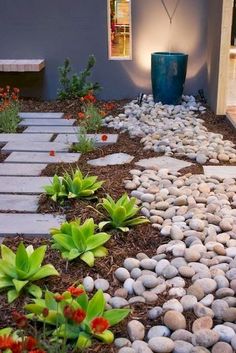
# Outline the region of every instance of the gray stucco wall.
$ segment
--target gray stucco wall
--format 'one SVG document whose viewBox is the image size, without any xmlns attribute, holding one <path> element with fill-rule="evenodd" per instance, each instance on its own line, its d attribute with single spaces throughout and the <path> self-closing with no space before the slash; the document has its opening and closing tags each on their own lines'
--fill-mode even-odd
<svg viewBox="0 0 236 353">
<path fill-rule="evenodd" d="M 185 92 L 190 93 L 196 93 L 199 88 L 206 88 L 207 76 L 206 56 L 207 36 L 208 0 L 181 0 L 174 22 L 171 35 L 169 32 L 168 19 L 159 0 L 132 0 L 133 42 L 133 61 L 109 61 L 107 51 L 107 0 L 102 0 L 9 0 L 0 0 L 0 26 L 1 40 L 0 59 L 35 58 L 46 58 L 46 70 L 40 74 L 0 74 L 0 85 L 7 82 L 20 86 L 28 96 L 39 95 L 50 99 L 55 98 L 57 89 L 58 77 L 57 67 L 62 64 L 65 57 L 69 57 L 75 69 L 79 70 L 83 68 L 89 54 L 94 53 L 98 62 L 92 78 L 102 84 L 103 88 L 101 96 L 105 98 L 118 98 L 133 97 L 141 91 L 150 91 L 150 53 L 154 51 L 168 51 L 168 37 L 171 37 L 171 50 L 187 52 L 190 57 Z M 176 0 L 166 0 L 167 5 L 173 8 Z"/>
</svg>

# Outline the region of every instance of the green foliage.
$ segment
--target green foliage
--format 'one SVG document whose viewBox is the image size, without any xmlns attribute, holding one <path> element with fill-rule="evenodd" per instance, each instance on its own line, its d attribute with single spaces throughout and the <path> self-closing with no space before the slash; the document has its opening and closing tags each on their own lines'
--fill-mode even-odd
<svg viewBox="0 0 236 353">
<path fill-rule="evenodd" d="M 25 309 L 32 314 L 26 315 L 31 319 L 43 322 L 47 325 L 53 326 L 56 328 L 52 331 L 55 338 L 56 339 L 64 338 L 62 339 L 73 341 L 75 345 L 75 348 L 83 349 L 91 346 L 93 337 L 98 339 L 107 344 L 112 343 L 114 339 L 113 332 L 107 329 L 122 321 L 129 313 L 131 311 L 127 309 L 118 309 L 106 310 L 105 307 L 106 302 L 102 290 L 98 290 L 90 300 L 82 285 L 76 288 L 74 288 L 76 293 L 78 290 L 78 294 L 72 294 L 75 292 L 70 291 L 71 287 L 61 295 L 46 291 L 44 299 L 34 299 L 32 304 L 25 305 Z M 46 317 L 42 314 L 45 308 L 49 309 Z M 76 317 L 76 313 L 80 313 L 80 321 Z"/>
<path fill-rule="evenodd" d="M 85 69 L 78 74 L 74 73 L 72 75 L 72 70 L 69 58 L 65 59 L 63 66 L 59 67 L 59 80 L 61 87 L 58 91 L 58 96 L 60 100 L 71 99 L 85 96 L 90 91 L 95 91 L 101 88 L 98 83 L 87 82 L 88 77 L 91 75 L 91 71 L 93 68 L 96 62 L 94 55 L 90 55 L 88 59 L 87 65 Z"/>
<path fill-rule="evenodd" d="M 61 198 L 61 199 L 68 198 L 68 199 L 73 198 L 82 198 L 93 197 L 96 191 L 101 187 L 104 182 L 102 181 L 97 181 L 97 176 L 84 176 L 78 168 L 76 171 L 69 173 L 65 173 L 61 178 L 56 175 L 54 177 L 51 185 L 48 185 L 44 187 L 46 194 L 52 198 L 52 200 L 56 201 Z"/>
<path fill-rule="evenodd" d="M 91 218 L 87 219 L 82 225 L 80 219 L 69 223 L 67 222 L 63 223 L 59 229 L 52 229 L 51 232 L 53 240 L 52 248 L 60 250 L 64 259 L 71 261 L 78 257 L 87 264 L 91 267 L 94 266 L 94 262 L 96 257 L 102 257 L 107 255 L 108 251 L 103 245 L 105 243 L 110 239 L 110 235 L 106 233 L 95 233 L 95 229 L 98 227 L 94 224 L 94 220 Z"/>
<path fill-rule="evenodd" d="M 92 104 L 88 104 L 85 109 L 84 115 L 85 113 L 85 118 L 82 125 L 85 127 L 86 131 L 90 132 L 94 132 L 96 133 L 101 129 L 103 121 L 103 119 L 99 109 L 94 105 Z"/>
<path fill-rule="evenodd" d="M 7 133 L 14 133 L 17 131 L 17 127 L 20 120 L 18 115 L 19 113 L 19 104 L 16 100 L 15 102 L 12 102 L 0 112 L 0 132 Z"/>
<path fill-rule="evenodd" d="M 17 298 L 18 298 L 24 288 L 29 294 L 30 294 L 36 297 L 41 297 L 42 291 L 37 285 L 30 283 L 36 281 L 49 276 L 58 276 L 59 274 L 56 270 L 53 265 L 49 264 L 43 266 L 41 265 L 45 255 L 46 250 L 46 246 L 42 246 L 34 250 L 33 246 L 31 245 L 26 248 L 23 243 L 20 243 L 15 254 L 10 248 L 2 244 L 1 247 L 0 272 L 0 290 L 8 289 L 8 302 L 11 303 Z"/>
<path fill-rule="evenodd" d="M 140 209 L 136 204 L 136 198 L 132 197 L 131 198 L 125 193 L 115 202 L 108 194 L 106 198 L 102 198 L 102 202 L 97 206 L 101 206 L 105 210 L 109 220 L 99 224 L 99 229 L 103 229 L 105 226 L 109 226 L 109 227 L 118 229 L 122 231 L 129 231 L 129 227 L 135 226 L 141 224 L 149 222 L 148 219 L 143 216 L 136 216 Z"/>
<path fill-rule="evenodd" d="M 87 137 L 87 132 L 85 128 L 81 127 L 78 134 L 78 142 L 74 144 L 73 143 L 72 149 L 74 152 L 87 153 L 93 151 L 95 148 L 95 143 L 94 139 Z"/>
</svg>

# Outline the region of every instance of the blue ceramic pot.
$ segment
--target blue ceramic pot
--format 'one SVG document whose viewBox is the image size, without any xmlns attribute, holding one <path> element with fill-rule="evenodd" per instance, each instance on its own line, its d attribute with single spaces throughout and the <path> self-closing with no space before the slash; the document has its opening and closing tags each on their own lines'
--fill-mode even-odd
<svg viewBox="0 0 236 353">
<path fill-rule="evenodd" d="M 164 104 L 171 104 L 176 105 L 180 103 L 183 92 L 187 69 L 188 55 L 180 53 L 157 52 L 152 54 L 151 59 L 151 69 L 152 87 L 154 99 L 155 102 L 161 102 Z"/>
</svg>

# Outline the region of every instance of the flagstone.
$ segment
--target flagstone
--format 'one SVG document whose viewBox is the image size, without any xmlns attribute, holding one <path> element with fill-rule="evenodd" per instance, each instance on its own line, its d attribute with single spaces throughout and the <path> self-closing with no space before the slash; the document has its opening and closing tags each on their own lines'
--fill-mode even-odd
<svg viewBox="0 0 236 353">
<path fill-rule="evenodd" d="M 52 178 L 48 177 L 34 177 L 4 176 L 0 176 L 0 193 L 6 194 L 40 194 L 44 192 L 44 186 L 50 184 L 52 180 Z"/>
<path fill-rule="evenodd" d="M 57 112 L 20 112 L 19 115 L 20 118 L 23 119 L 27 118 L 34 119 L 39 119 L 37 118 L 44 119 L 56 119 L 63 118 L 64 114 L 65 113 Z"/>
<path fill-rule="evenodd" d="M 43 134 L 47 133 L 56 134 L 77 134 L 79 130 L 79 127 L 77 126 L 30 126 L 23 131 L 23 134 Z"/>
<path fill-rule="evenodd" d="M 138 166 L 140 166 L 144 168 L 149 168 L 160 169 L 164 168 L 169 170 L 171 172 L 176 172 L 183 168 L 190 167 L 192 164 L 188 162 L 174 158 L 165 156 L 160 156 L 162 157 L 156 157 L 144 159 L 142 159 L 134 164 Z"/>
<path fill-rule="evenodd" d="M 5 160 L 4 162 L 11 163 L 37 163 L 42 164 L 47 163 L 45 164 L 62 163 L 73 163 L 78 161 L 81 155 L 80 153 L 60 153 L 62 152 L 55 153 L 55 156 L 50 156 L 50 154 L 45 152 L 12 152 Z"/>
<path fill-rule="evenodd" d="M 0 163 L 0 176 L 39 176 L 44 169 L 46 168 L 47 164 L 19 163 L 7 163 L 3 162 L 5 163 Z"/>
<path fill-rule="evenodd" d="M 33 152 L 48 152 L 54 150 L 52 151 L 59 152 L 68 152 L 70 146 L 69 144 L 53 142 L 47 142 L 43 143 L 39 142 L 29 142 L 31 143 L 25 142 L 9 142 L 0 150 L 5 153 L 10 153 L 15 151 L 28 152 L 26 151 Z"/>
<path fill-rule="evenodd" d="M 16 214 L 8 213 L 0 213 L 0 236 L 15 236 L 19 235 L 30 236 L 48 236 L 51 228 L 56 228 L 60 226 L 60 224 L 66 219 L 62 216 L 56 216 L 48 214 L 32 214 L 20 213 Z"/>
<path fill-rule="evenodd" d="M 25 126 L 65 126 L 72 126 L 75 122 L 77 120 L 73 119 L 68 120 L 66 119 L 44 119 L 27 119 L 29 118 L 21 120 L 18 126 L 24 127 Z"/>
<path fill-rule="evenodd" d="M 5 212 L 9 211 L 26 212 L 31 212 L 33 213 L 37 211 L 38 207 L 39 196 L 33 195 L 20 195 L 4 194 L 0 194 L 0 211 L 5 211 Z"/>
<path fill-rule="evenodd" d="M 88 164 L 95 166 L 101 166 L 116 165 L 120 165 L 128 163 L 130 163 L 134 158 L 135 157 L 125 153 L 116 153 L 108 155 L 107 156 L 96 159 L 90 160 L 89 159 Z"/>
<path fill-rule="evenodd" d="M 53 133 L 43 134 L 27 134 L 27 135 L 20 133 L 1 133 L 0 136 L 0 145 L 2 145 L 8 142 L 27 142 L 31 141 L 38 142 L 49 142 L 53 136 Z"/>
<path fill-rule="evenodd" d="M 94 140 L 96 146 L 101 146 L 113 144 L 117 142 L 118 138 L 118 134 L 86 134 L 87 138 Z M 78 141 L 78 133 L 76 134 L 60 134 L 55 138 L 55 142 L 73 143 L 77 143 Z M 103 140 L 103 136 L 107 136 L 104 138 L 108 138 L 105 140 Z"/>
<path fill-rule="evenodd" d="M 223 178 L 236 178 L 236 166 L 204 166 L 203 169 L 204 169 L 204 173 L 205 175 L 210 177 L 213 176 L 217 176 Z"/>
</svg>

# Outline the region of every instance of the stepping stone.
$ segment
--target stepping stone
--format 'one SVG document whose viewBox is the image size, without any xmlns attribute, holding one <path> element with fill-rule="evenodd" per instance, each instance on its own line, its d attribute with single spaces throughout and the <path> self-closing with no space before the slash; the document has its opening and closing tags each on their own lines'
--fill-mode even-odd
<svg viewBox="0 0 236 353">
<path fill-rule="evenodd" d="M 21 195 L 1 194 L 0 197 L 0 212 L 5 211 L 5 212 L 9 211 L 26 212 L 34 213 L 37 211 L 38 207 L 39 196 L 31 195 Z"/>
<path fill-rule="evenodd" d="M 205 166 L 203 167 L 204 171 L 204 174 L 209 177 L 213 176 L 217 176 L 223 178 L 235 178 L 236 180 L 236 166 Z"/>
<path fill-rule="evenodd" d="M 66 219 L 62 216 L 56 216 L 48 214 L 27 214 L 21 213 L 23 214 L 0 213 L 0 236 L 15 236 L 19 235 L 30 236 L 48 236 L 51 228 L 58 228 L 63 221 Z"/>
<path fill-rule="evenodd" d="M 54 119 L 52 118 L 56 119 L 63 118 L 64 114 L 65 113 L 55 112 L 22 112 L 18 114 L 21 119 L 31 118 L 29 119 Z"/>
<path fill-rule="evenodd" d="M 49 152 L 53 150 L 53 151 L 58 152 L 68 152 L 70 147 L 70 145 L 64 143 L 50 142 L 43 143 L 39 142 L 29 142 L 31 143 L 23 142 L 9 142 L 0 150 L 4 153 L 9 153 L 17 151 L 24 152 Z"/>
<path fill-rule="evenodd" d="M 118 139 L 118 135 L 116 134 L 86 134 L 87 138 L 95 140 L 94 141 L 96 146 L 101 146 L 108 145 L 116 143 Z M 78 141 L 78 133 L 76 134 L 60 134 L 56 137 L 55 142 L 60 142 L 73 144 L 71 143 L 77 143 Z M 102 140 L 102 136 L 105 136 L 103 135 L 107 136 L 107 140 L 105 141 Z"/>
<path fill-rule="evenodd" d="M 23 132 L 23 134 L 43 134 L 47 133 L 56 134 L 62 133 L 60 134 L 77 134 L 79 130 L 79 127 L 77 126 L 33 126 L 26 128 Z"/>
<path fill-rule="evenodd" d="M 44 192 L 44 186 L 47 185 L 51 184 L 52 178 L 48 177 L 30 177 L 0 176 L 0 194 L 33 194 L 40 194 Z"/>
<path fill-rule="evenodd" d="M 0 163 L 0 176 L 39 176 L 44 169 L 46 168 L 47 164 L 35 164 L 31 163 L 27 164 L 21 163 Z"/>
<path fill-rule="evenodd" d="M 24 119 L 17 125 L 22 127 L 27 126 L 27 127 L 30 126 L 72 126 L 75 122 L 77 120 L 73 119 L 68 120 L 64 119 Z"/>
<path fill-rule="evenodd" d="M 124 153 L 114 153 L 116 154 L 111 154 L 97 159 L 89 160 L 88 163 L 89 164 L 93 166 L 101 166 L 116 165 L 120 165 L 124 164 L 129 163 L 134 159 L 134 157 L 128 154 Z"/>
<path fill-rule="evenodd" d="M 183 168 L 190 167 L 192 164 L 188 162 L 181 160 L 169 157 L 163 156 L 159 157 L 155 157 L 151 158 L 143 159 L 135 163 L 138 166 L 140 166 L 147 169 L 160 169 L 164 168 L 169 170 L 169 171 L 174 173 L 178 171 Z"/>
<path fill-rule="evenodd" d="M 2 145 L 8 142 L 24 142 L 28 143 L 29 141 L 40 142 L 49 142 L 53 136 L 53 134 L 52 133 L 48 134 L 27 134 L 27 135 L 20 133 L 1 133 L 0 136 L 0 145 Z"/>
<path fill-rule="evenodd" d="M 56 153 L 55 156 L 50 156 L 49 153 L 43 152 L 12 152 L 4 161 L 4 163 L 37 163 L 42 164 L 47 163 L 45 164 L 64 163 L 73 163 L 78 162 L 79 159 L 81 155 L 80 153 Z"/>
</svg>

